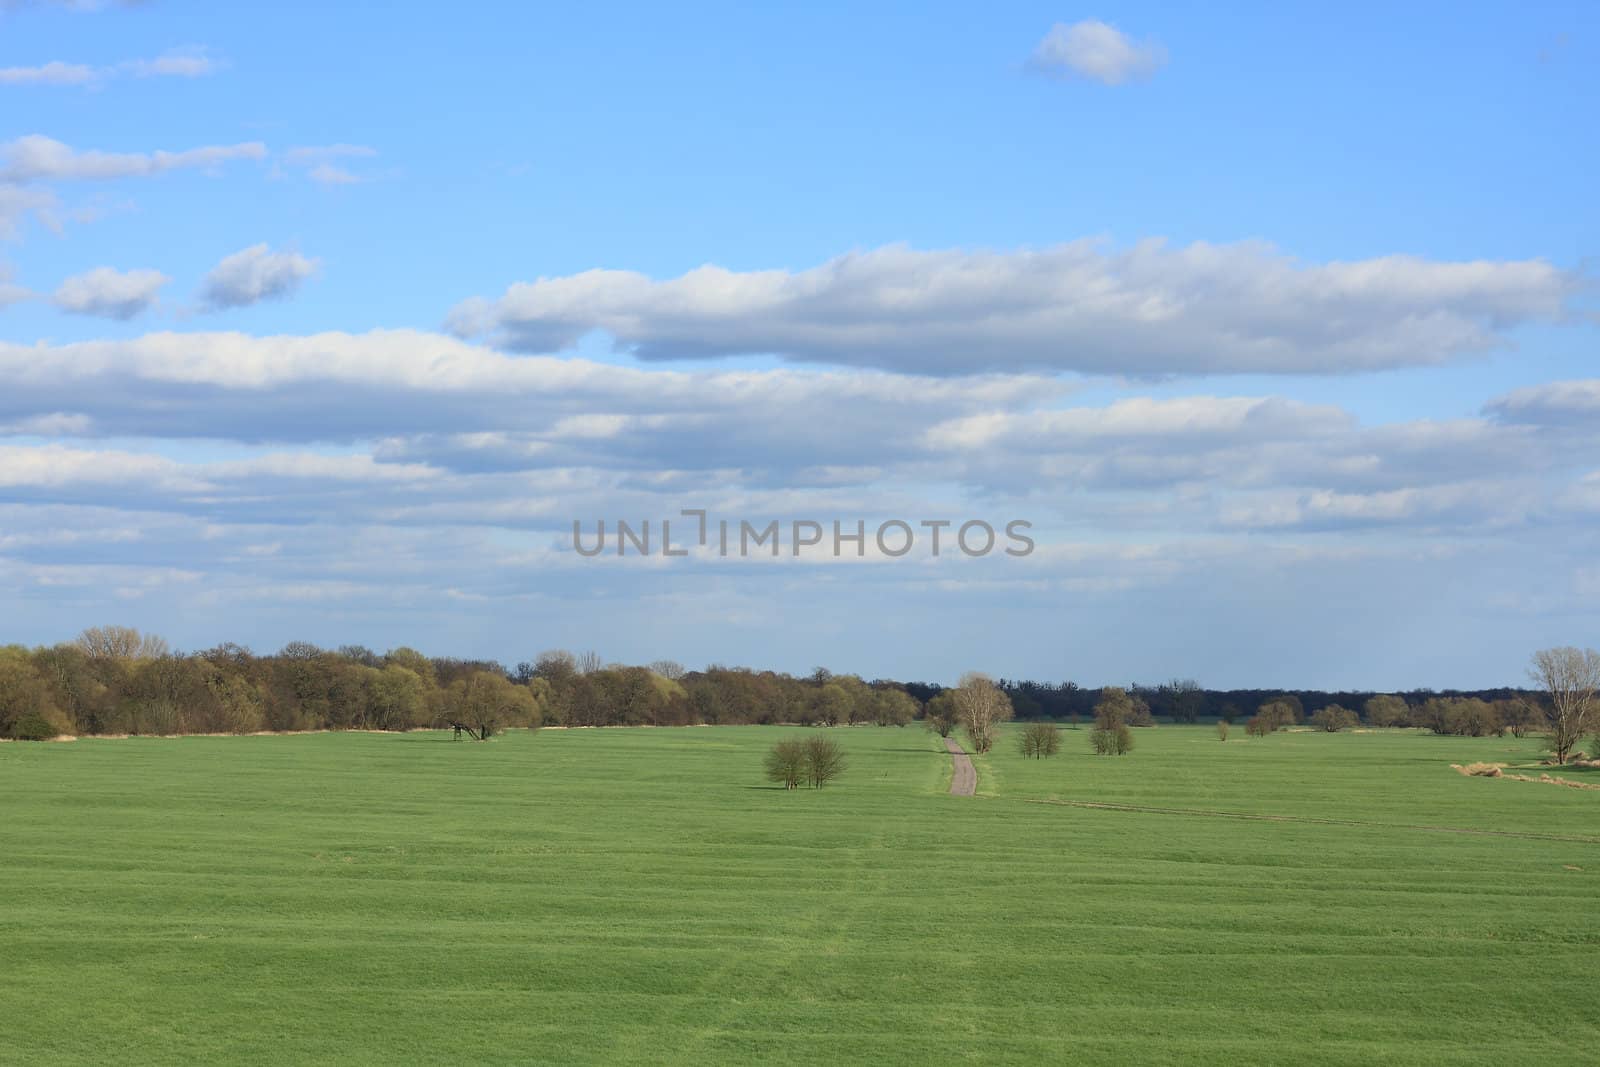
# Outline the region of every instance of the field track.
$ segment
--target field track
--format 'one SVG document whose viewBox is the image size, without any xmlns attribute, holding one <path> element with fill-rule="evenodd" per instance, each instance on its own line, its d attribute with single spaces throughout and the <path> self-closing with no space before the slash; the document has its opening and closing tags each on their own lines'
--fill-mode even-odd
<svg viewBox="0 0 1600 1067">
<path fill-rule="evenodd" d="M 971 759 L 954 738 L 945 738 L 945 744 L 952 756 L 953 770 L 950 793 L 957 796 L 974 796 L 976 787 L 976 771 Z"/>
</svg>

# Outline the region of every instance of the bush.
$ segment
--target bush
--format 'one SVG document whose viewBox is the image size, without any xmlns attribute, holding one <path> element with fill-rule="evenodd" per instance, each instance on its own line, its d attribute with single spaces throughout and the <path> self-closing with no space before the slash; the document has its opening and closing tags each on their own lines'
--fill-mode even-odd
<svg viewBox="0 0 1600 1067">
<path fill-rule="evenodd" d="M 1031 723 L 1024 728 L 1020 741 L 1021 751 L 1025 758 L 1046 758 L 1058 753 L 1060 745 L 1060 736 L 1058 727 L 1053 723 Z"/>
<path fill-rule="evenodd" d="M 1219 720 L 1216 725 L 1216 730 L 1219 740 L 1225 742 L 1228 738 L 1230 728 L 1229 723 L 1225 720 Z"/>
<path fill-rule="evenodd" d="M 788 790 L 796 789 L 805 776 L 807 752 L 805 742 L 795 738 L 789 738 L 777 742 L 764 758 L 765 773 L 768 780 L 781 784 Z"/>
<path fill-rule="evenodd" d="M 1249 737 L 1264 737 L 1275 729 L 1270 722 L 1258 714 L 1250 718 L 1246 724 L 1246 732 Z"/>
<path fill-rule="evenodd" d="M 1098 728 L 1091 732 L 1091 746 L 1097 755 L 1123 755 L 1131 751 L 1133 744 L 1132 732 L 1127 725 L 1119 724 L 1110 728 Z"/>
<path fill-rule="evenodd" d="M 41 714 L 36 712 L 27 712 L 11 724 L 10 733 L 14 739 L 24 741 L 46 741 L 58 736 L 59 730 Z"/>
<path fill-rule="evenodd" d="M 1265 732 L 1270 733 L 1285 727 L 1295 725 L 1299 720 L 1298 701 L 1291 703 L 1289 699 L 1279 697 L 1260 706 L 1257 717 L 1265 727 Z"/>
<path fill-rule="evenodd" d="M 1482 700 L 1474 698 L 1436 698 L 1429 699 L 1417 713 L 1417 720 L 1436 734 L 1479 737 L 1504 734 L 1504 727 L 1495 708 Z"/>
<path fill-rule="evenodd" d="M 1378 695 L 1366 701 L 1364 708 L 1368 724 L 1373 727 L 1384 728 L 1406 726 L 1409 722 L 1409 708 L 1403 699 L 1394 695 Z"/>
<path fill-rule="evenodd" d="M 1308 722 L 1326 732 L 1335 733 L 1359 725 L 1359 717 L 1353 712 L 1337 704 L 1331 704 L 1317 711 L 1310 718 Z"/>
<path fill-rule="evenodd" d="M 804 747 L 805 773 L 814 788 L 820 788 L 838 776 L 846 768 L 846 760 L 841 746 L 832 738 L 824 736 L 814 736 L 806 740 Z"/>
</svg>

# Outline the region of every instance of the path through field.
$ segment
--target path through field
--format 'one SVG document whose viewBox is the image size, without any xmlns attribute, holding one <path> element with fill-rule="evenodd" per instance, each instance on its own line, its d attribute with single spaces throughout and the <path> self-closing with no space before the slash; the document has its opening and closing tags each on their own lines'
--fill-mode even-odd
<svg viewBox="0 0 1600 1067">
<path fill-rule="evenodd" d="M 971 796 L 975 795 L 976 773 L 971 759 L 956 740 L 946 737 L 945 744 L 952 755 L 953 765 L 953 772 L 950 789 L 951 795 L 964 796 Z"/>
</svg>

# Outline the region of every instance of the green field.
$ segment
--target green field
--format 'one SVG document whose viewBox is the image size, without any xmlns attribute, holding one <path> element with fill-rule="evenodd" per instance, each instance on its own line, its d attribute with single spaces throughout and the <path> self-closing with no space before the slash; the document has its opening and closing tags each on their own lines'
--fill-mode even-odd
<svg viewBox="0 0 1600 1067">
<path fill-rule="evenodd" d="M 979 797 L 944 796 L 950 767 L 936 737 L 917 729 L 835 729 L 852 760 L 845 777 L 822 791 L 781 792 L 760 780 L 760 754 L 785 729 L 750 727 L 516 732 L 479 745 L 428 733 L 112 740 L 0 745 L 0 1060 L 9 1063 L 789 1062 L 1288 1063 L 1593 1063 L 1600 1054 L 1600 792 L 1454 775 L 1450 762 L 1536 760 L 1536 740 L 1439 738 L 1405 731 L 1327 735 L 1299 732 L 1219 743 L 1209 727 L 1142 729 L 1128 758 L 1090 757 L 1086 731 L 1067 731 L 1061 756 L 1024 762 L 1008 739 L 979 765 Z"/>
</svg>

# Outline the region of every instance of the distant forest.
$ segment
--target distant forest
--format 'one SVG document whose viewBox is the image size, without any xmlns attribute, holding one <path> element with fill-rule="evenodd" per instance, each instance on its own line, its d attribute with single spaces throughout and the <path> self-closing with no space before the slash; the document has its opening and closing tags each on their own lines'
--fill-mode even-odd
<svg viewBox="0 0 1600 1067">
<path fill-rule="evenodd" d="M 175 653 L 159 638 L 124 627 L 95 627 L 72 642 L 42 648 L 0 647 L 0 737 L 31 739 L 63 735 L 231 733 L 333 729 L 401 730 L 462 724 L 486 734 L 505 727 L 718 724 L 909 725 L 949 699 L 942 685 L 835 674 L 821 667 L 804 676 L 718 665 L 692 672 L 669 660 L 638 667 L 606 663 L 595 653 L 546 652 L 510 668 L 495 661 L 432 657 L 404 647 L 381 653 L 356 645 L 327 649 L 299 641 L 264 656 L 232 643 L 192 653 Z M 1514 689 L 1387 694 L 1264 689 L 1210 690 L 1189 679 L 1125 687 L 1134 708 L 1133 724 L 1249 719 L 1266 704 L 1287 705 L 1295 721 L 1427 726 L 1441 732 L 1477 734 L 1519 728 L 1540 715 L 1535 693 Z M 1104 690 L 1075 684 L 998 679 L 1015 719 L 1090 720 Z"/>
</svg>

